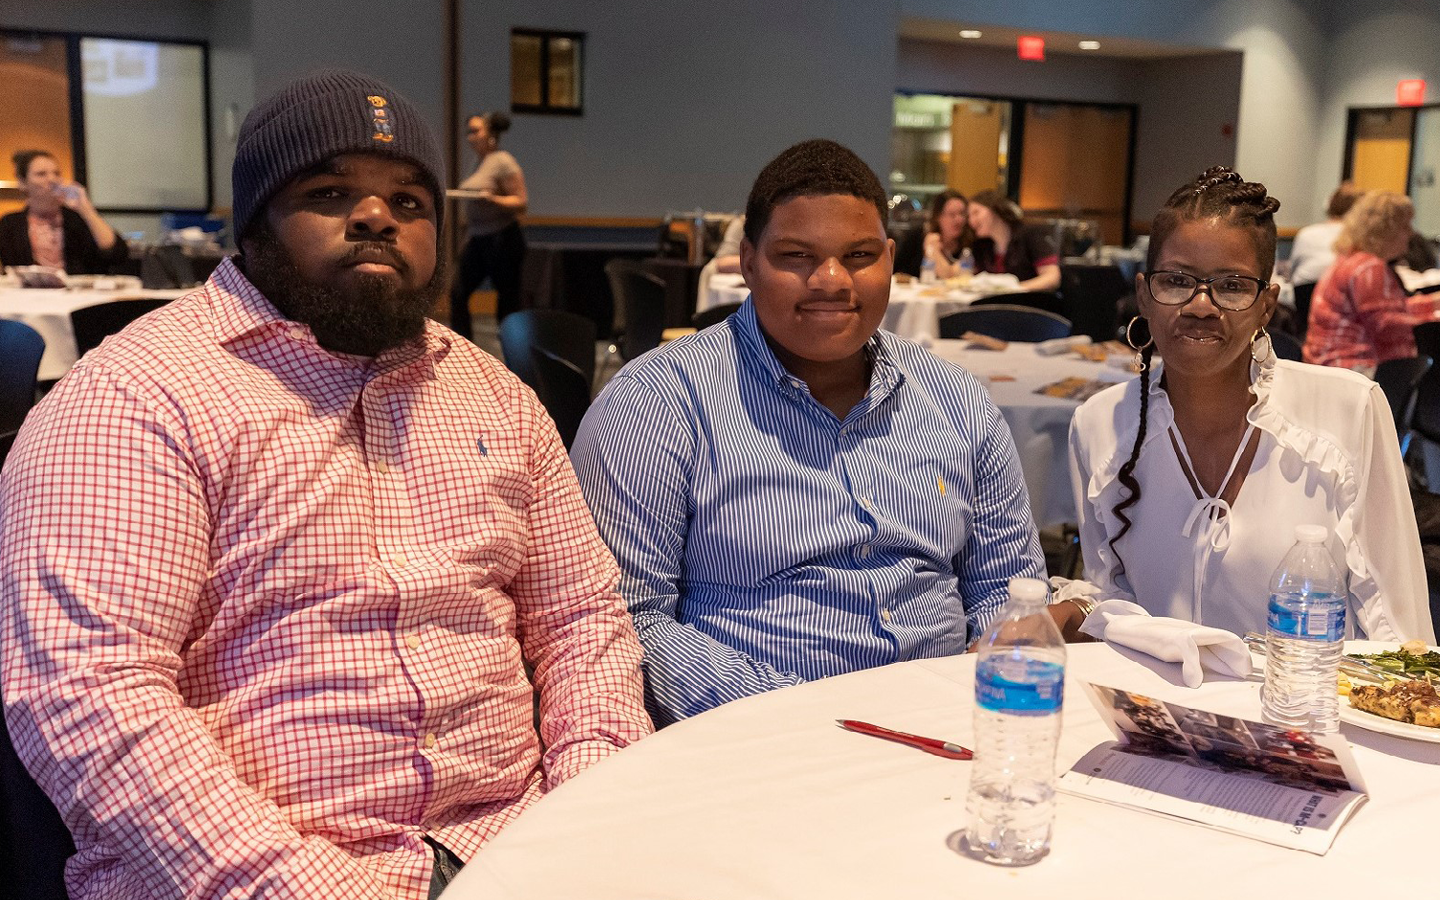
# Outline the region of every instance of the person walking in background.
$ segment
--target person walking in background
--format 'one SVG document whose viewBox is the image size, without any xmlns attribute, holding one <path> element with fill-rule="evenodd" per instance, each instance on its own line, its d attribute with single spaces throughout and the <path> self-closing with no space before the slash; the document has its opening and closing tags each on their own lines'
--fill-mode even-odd
<svg viewBox="0 0 1440 900">
<path fill-rule="evenodd" d="M 1428 295 L 1410 299 L 1389 263 L 1405 255 L 1410 239 L 1414 205 L 1403 195 L 1385 191 L 1372 191 L 1361 197 L 1344 217 L 1341 234 L 1336 243 L 1337 260 L 1316 285 L 1303 352 L 1306 362 L 1353 369 L 1370 376 L 1384 360 L 1416 356 L 1413 327 L 1433 315 L 1434 302 Z"/>
<path fill-rule="evenodd" d="M 469 304 L 470 296 L 488 277 L 497 293 L 497 321 L 520 308 L 520 291 L 525 242 L 519 220 L 528 207 L 528 196 L 523 171 L 513 156 L 499 147 L 500 136 L 511 127 L 509 117 L 496 111 L 470 117 L 467 124 L 467 141 L 477 154 L 479 163 L 475 171 L 459 185 L 460 189 L 479 192 L 477 196 L 466 201 L 467 239 L 459 258 L 458 270 L 451 294 L 451 327 L 466 338 L 473 337 Z"/>
<path fill-rule="evenodd" d="M 82 185 L 62 180 L 58 159 L 44 150 L 27 150 L 16 153 L 12 158 L 21 191 L 25 194 L 27 203 L 24 209 L 0 218 L 0 264 L 11 266 L 41 265 L 64 270 L 68 274 L 108 274 L 116 272 L 128 260 L 128 248 L 124 240 L 99 214 Z"/>
</svg>

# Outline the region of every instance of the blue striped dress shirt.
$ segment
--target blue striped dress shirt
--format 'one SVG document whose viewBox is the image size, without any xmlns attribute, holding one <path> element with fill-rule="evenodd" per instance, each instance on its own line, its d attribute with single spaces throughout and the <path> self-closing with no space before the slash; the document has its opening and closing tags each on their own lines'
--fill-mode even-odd
<svg viewBox="0 0 1440 900">
<path fill-rule="evenodd" d="M 571 454 L 585 497 L 623 572 L 620 584 L 644 647 L 647 701 L 659 726 L 738 698 L 812 679 L 898 661 L 964 652 L 1003 605 L 1012 576 L 1043 576 L 1044 565 L 1011 434 L 985 389 L 968 373 L 891 334 L 879 331 L 868 344 L 873 373 L 867 393 L 841 422 L 769 350 L 750 301 L 724 323 L 670 343 L 628 364 L 606 387 L 583 420 Z"/>
</svg>

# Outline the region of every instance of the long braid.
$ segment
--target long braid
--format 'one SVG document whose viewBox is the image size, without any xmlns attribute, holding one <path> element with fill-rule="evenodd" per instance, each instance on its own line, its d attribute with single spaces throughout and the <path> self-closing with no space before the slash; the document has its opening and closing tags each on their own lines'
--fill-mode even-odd
<svg viewBox="0 0 1440 900">
<path fill-rule="evenodd" d="M 1130 455 L 1117 474 L 1117 479 L 1128 495 L 1112 508 L 1112 512 L 1124 525 L 1108 542 L 1112 551 L 1123 566 L 1123 559 L 1114 544 L 1132 528 L 1132 521 L 1124 512 L 1140 500 L 1141 486 L 1133 474 L 1138 461 L 1140 450 L 1146 436 L 1148 421 L 1148 403 L 1154 346 L 1152 340 L 1140 351 L 1141 355 L 1139 427 Z"/>
<path fill-rule="evenodd" d="M 1257 265 L 1262 273 L 1268 273 L 1275 263 L 1276 231 L 1273 217 L 1280 205 L 1260 183 L 1246 181 L 1237 173 L 1223 165 L 1208 169 L 1188 184 L 1175 191 L 1156 215 L 1152 228 L 1146 263 L 1147 271 L 1154 271 L 1162 247 L 1173 231 L 1183 222 L 1207 219 L 1216 219 L 1250 229 L 1254 238 Z M 1115 544 L 1131 529 L 1132 521 L 1125 513 L 1140 500 L 1141 486 L 1133 474 L 1146 436 L 1153 342 L 1142 350 L 1141 390 L 1139 428 L 1130 455 L 1116 476 L 1126 494 L 1111 510 L 1123 527 L 1107 542 L 1123 569 L 1123 559 Z"/>
</svg>

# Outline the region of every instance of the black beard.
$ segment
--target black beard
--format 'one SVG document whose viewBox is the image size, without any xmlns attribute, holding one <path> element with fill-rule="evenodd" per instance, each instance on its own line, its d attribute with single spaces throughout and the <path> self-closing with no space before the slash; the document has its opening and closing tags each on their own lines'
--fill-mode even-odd
<svg viewBox="0 0 1440 900">
<path fill-rule="evenodd" d="M 416 289 L 403 289 L 382 276 L 362 276 L 357 289 L 348 293 L 305 279 L 291 256 L 269 228 L 261 226 L 246 242 L 246 251 L 240 261 L 247 279 L 287 318 L 308 325 L 321 346 L 334 352 L 371 357 L 419 337 L 423 332 L 426 318 L 443 292 L 447 278 L 443 258 L 437 255 L 436 269 L 428 283 Z M 386 245 L 387 252 L 396 257 L 403 274 L 409 267 L 392 245 Z"/>
</svg>

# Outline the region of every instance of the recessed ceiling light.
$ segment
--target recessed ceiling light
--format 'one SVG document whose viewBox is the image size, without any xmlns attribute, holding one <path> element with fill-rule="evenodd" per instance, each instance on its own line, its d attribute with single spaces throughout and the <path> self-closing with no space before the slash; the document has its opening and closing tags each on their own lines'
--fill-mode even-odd
<svg viewBox="0 0 1440 900">
<path fill-rule="evenodd" d="M 959 37 L 966 39 L 977 39 L 982 37 L 982 32 L 978 30 L 967 29 L 959 31 Z"/>
<path fill-rule="evenodd" d="M 1078 45 L 1080 50 L 1096 50 L 1100 49 L 1100 42 L 1093 40 L 1081 40 Z"/>
</svg>

